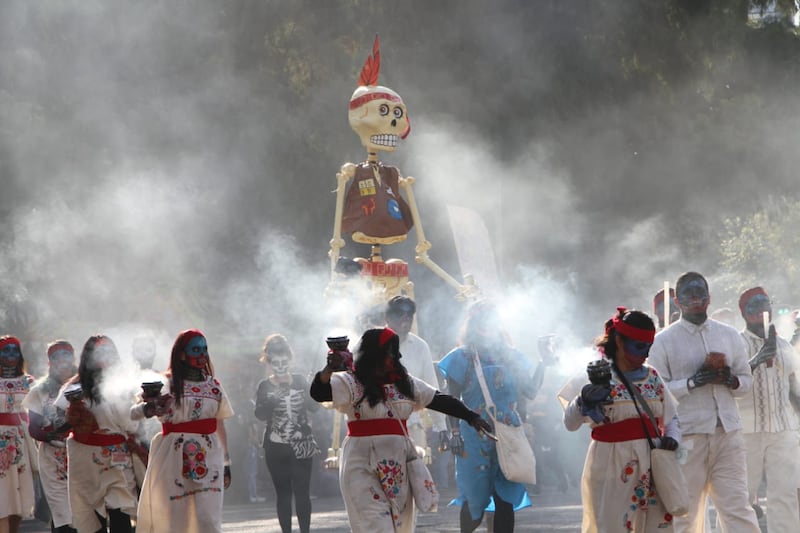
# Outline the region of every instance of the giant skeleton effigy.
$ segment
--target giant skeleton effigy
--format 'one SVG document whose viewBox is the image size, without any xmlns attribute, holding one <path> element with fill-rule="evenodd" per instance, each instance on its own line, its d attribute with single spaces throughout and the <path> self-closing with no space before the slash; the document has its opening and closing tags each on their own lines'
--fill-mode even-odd
<svg viewBox="0 0 800 533">
<path fill-rule="evenodd" d="M 344 163 L 337 174 L 336 203 L 332 237 L 329 251 L 331 278 L 325 294 L 329 298 L 353 298 L 354 293 L 359 295 L 355 307 L 362 309 L 376 308 L 400 293 L 414 300 L 414 284 L 409 279 L 409 266 L 405 260 L 394 258 L 383 260 L 382 246 L 404 241 L 413 227 L 417 238 L 415 261 L 427 267 L 456 291 L 455 298 L 461 302 L 479 297 L 479 290 L 471 276 L 465 276 L 465 283 L 459 282 L 431 259 L 428 254 L 432 246 L 425 236 L 413 190 L 414 177 L 401 177 L 398 167 L 386 165 L 378 159 L 378 151 L 394 152 L 400 141 L 407 137 L 411 129 L 407 108 L 399 94 L 390 88 L 377 84 L 380 70 L 380 41 L 376 34 L 371 55 L 367 57 L 359 76 L 359 84 L 350 98 L 348 116 L 350 125 L 367 151 L 367 160 L 358 164 Z M 332 443 L 326 462 L 328 468 L 338 468 L 338 448 L 341 437 L 341 416 L 334 412 Z M 370 257 L 347 259 L 340 254 L 346 243 L 343 235 L 349 235 L 353 242 L 371 245 Z"/>
</svg>

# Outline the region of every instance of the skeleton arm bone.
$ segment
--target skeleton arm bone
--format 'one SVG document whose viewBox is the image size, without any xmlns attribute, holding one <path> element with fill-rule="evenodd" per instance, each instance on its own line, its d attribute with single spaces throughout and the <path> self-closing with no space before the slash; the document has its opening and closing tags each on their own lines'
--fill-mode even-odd
<svg viewBox="0 0 800 533">
<path fill-rule="evenodd" d="M 460 300 L 471 298 L 477 296 L 479 289 L 475 286 L 473 282 L 466 284 L 460 283 L 437 264 L 427 255 L 432 246 L 430 242 L 426 240 L 418 210 L 412 186 L 416 179 L 409 176 L 404 178 L 399 178 L 399 185 L 405 191 L 415 228 L 418 243 L 415 249 L 416 255 L 416 262 L 425 266 L 458 291 L 456 298 Z"/>
<path fill-rule="evenodd" d="M 331 273 L 334 273 L 340 255 L 339 251 L 346 244 L 341 234 L 344 200 L 347 182 L 354 176 L 356 166 L 352 163 L 345 163 L 336 175 L 337 181 L 336 198 L 335 215 L 333 232 L 333 236 L 330 242 L 329 256 L 331 261 Z"/>
</svg>

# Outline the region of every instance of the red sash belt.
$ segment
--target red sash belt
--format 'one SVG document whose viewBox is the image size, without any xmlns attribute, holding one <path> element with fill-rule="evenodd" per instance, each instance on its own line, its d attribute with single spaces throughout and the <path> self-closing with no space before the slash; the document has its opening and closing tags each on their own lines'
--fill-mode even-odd
<svg viewBox="0 0 800 533">
<path fill-rule="evenodd" d="M 109 446 L 121 444 L 126 441 L 126 437 L 120 434 L 81 433 L 73 433 L 71 438 L 82 444 L 93 446 Z"/>
<path fill-rule="evenodd" d="M 20 425 L 23 421 L 27 423 L 28 421 L 28 417 L 27 413 L 0 413 L 0 426 L 16 426 Z"/>
<path fill-rule="evenodd" d="M 648 417 L 647 419 L 634 418 L 628 419 L 613 423 L 600 425 L 593 428 L 591 434 L 592 439 L 602 442 L 618 442 L 645 439 L 646 437 L 642 423 L 643 419 L 651 438 L 655 438 L 659 436 Z M 661 426 L 661 419 L 657 419 L 657 423 Z"/>
<path fill-rule="evenodd" d="M 208 418 L 206 419 L 202 419 L 174 424 L 166 422 L 162 424 L 162 434 L 166 435 L 170 433 L 188 433 L 208 435 L 217 431 L 217 418 Z"/>
<path fill-rule="evenodd" d="M 407 431 L 406 421 L 393 418 L 385 418 L 381 419 L 357 420 L 348 422 L 348 436 L 358 437 L 382 435 L 405 435 Z"/>
</svg>

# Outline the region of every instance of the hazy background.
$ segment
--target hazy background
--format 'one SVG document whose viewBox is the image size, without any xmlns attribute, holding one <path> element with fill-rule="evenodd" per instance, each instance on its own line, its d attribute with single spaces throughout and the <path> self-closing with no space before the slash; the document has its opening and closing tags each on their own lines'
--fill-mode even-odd
<svg viewBox="0 0 800 533">
<path fill-rule="evenodd" d="M 798 43 L 784 27 L 753 29 L 745 26 L 747 2 L 449 1 L 432 2 L 181 0 L 162 2 L 81 0 L 0 2 L 0 329 L 22 337 L 28 359 L 40 359 L 45 342 L 64 336 L 80 347 L 91 332 L 108 332 L 126 352 L 133 336 L 149 331 L 158 338 L 161 367 L 177 331 L 193 326 L 207 331 L 212 356 L 254 360 L 267 333 L 285 332 L 307 370 L 319 363 L 332 323 L 322 293 L 329 279 L 327 254 L 333 221 L 335 174 L 343 162 L 364 160 L 365 152 L 347 122 L 347 103 L 376 32 L 382 37 L 381 82 L 402 94 L 412 119 L 412 133 L 396 152 L 380 158 L 417 179 L 415 190 L 432 258 L 455 277 L 461 278 L 446 206 L 471 208 L 482 217 L 493 243 L 509 328 L 516 344 L 533 356 L 536 336 L 556 332 L 569 346 L 586 347 L 618 304 L 650 310 L 652 295 L 684 270 L 699 270 L 712 282 L 712 306 L 736 306 L 735 294 L 722 291 L 719 248 L 723 219 L 748 215 L 776 197 L 798 199 Z M 436 359 L 454 345 L 464 309 L 448 286 L 413 262 L 415 235 L 408 242 L 384 248 L 384 256 L 408 260 L 417 289 L 420 333 L 431 342 Z M 773 295 L 777 303 L 800 306 L 800 294 Z M 350 257 L 368 252 L 348 242 L 342 253 Z"/>
</svg>

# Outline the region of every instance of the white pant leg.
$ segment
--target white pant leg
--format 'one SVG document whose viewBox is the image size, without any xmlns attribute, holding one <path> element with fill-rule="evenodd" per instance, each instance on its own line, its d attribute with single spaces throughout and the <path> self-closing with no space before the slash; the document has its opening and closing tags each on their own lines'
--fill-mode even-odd
<svg viewBox="0 0 800 533">
<path fill-rule="evenodd" d="M 687 450 L 687 459 L 682 469 L 687 482 L 687 488 L 689 503 L 689 512 L 687 516 L 674 518 L 674 533 L 704 533 L 704 526 L 706 510 L 707 483 L 708 479 L 707 470 L 710 435 L 704 434 L 690 434 L 683 437 L 681 446 Z"/>
<path fill-rule="evenodd" d="M 747 485 L 746 456 L 743 436 L 739 430 L 726 433 L 723 428 L 718 427 L 716 433 L 709 438 L 708 472 L 708 489 L 718 514 L 723 533 L 761 533 L 754 510 L 750 504 Z"/>
<path fill-rule="evenodd" d="M 766 518 L 769 531 L 795 531 L 800 529 L 800 511 L 798 507 L 796 484 L 800 470 L 797 459 L 800 449 L 794 430 L 764 435 L 767 444 L 764 459 L 766 471 L 767 495 Z"/>
<path fill-rule="evenodd" d="M 751 503 L 756 503 L 758 498 L 758 494 L 764 471 L 764 456 L 766 447 L 764 437 L 767 434 L 757 433 L 747 433 L 742 435 L 745 443 L 746 453 L 746 462 L 749 498 Z"/>
</svg>

